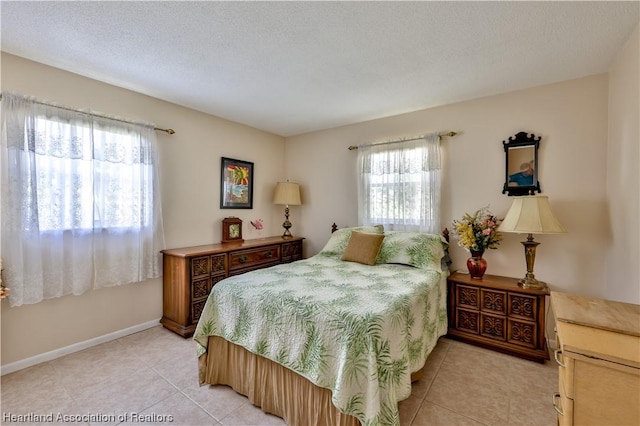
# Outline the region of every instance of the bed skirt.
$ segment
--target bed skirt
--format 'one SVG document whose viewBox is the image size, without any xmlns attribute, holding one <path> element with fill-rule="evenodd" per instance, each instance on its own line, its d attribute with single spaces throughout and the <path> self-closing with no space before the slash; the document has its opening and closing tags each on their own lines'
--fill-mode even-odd
<svg viewBox="0 0 640 426">
<path fill-rule="evenodd" d="M 209 336 L 208 353 L 199 358 L 201 384 L 218 384 L 229 385 L 237 392 L 248 397 L 252 404 L 259 407 L 265 412 L 283 418 L 289 426 L 323 425 L 330 426 L 358 426 L 361 422 L 356 418 L 341 412 L 331 403 L 331 390 L 316 386 L 307 379 L 275 362 L 254 354 L 242 347 L 229 342 L 218 336 Z"/>
</svg>

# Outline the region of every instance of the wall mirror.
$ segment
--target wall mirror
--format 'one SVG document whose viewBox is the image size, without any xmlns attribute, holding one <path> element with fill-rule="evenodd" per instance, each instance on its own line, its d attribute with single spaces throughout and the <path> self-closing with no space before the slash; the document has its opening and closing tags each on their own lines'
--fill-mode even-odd
<svg viewBox="0 0 640 426">
<path fill-rule="evenodd" d="M 510 196 L 531 195 L 541 191 L 538 176 L 538 150 L 541 137 L 536 138 L 534 134 L 529 135 L 525 132 L 520 132 L 513 136 L 509 137 L 508 141 L 503 141 L 503 146 L 505 153 L 505 182 L 503 187 L 502 194 L 506 193 Z"/>
</svg>

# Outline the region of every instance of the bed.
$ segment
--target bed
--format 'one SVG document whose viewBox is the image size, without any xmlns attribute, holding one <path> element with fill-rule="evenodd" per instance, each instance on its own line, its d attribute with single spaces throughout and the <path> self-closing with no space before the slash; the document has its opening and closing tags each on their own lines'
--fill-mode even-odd
<svg viewBox="0 0 640 426">
<path fill-rule="evenodd" d="M 428 356 L 447 329 L 446 298 L 446 278 L 449 272 L 445 263 L 447 243 L 441 235 L 400 232 L 384 232 L 380 227 L 358 227 L 336 230 L 321 251 L 310 258 L 230 277 L 216 284 L 210 294 L 194 334 L 198 347 L 199 384 L 222 384 L 230 386 L 264 411 L 281 417 L 290 425 L 399 425 L 398 402 L 410 397 L 412 376 L 419 374 Z"/>
</svg>

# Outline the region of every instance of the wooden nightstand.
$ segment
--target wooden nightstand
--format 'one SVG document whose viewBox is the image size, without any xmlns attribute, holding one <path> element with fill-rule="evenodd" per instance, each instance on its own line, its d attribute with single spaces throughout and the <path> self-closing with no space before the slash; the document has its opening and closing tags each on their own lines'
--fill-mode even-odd
<svg viewBox="0 0 640 426">
<path fill-rule="evenodd" d="M 545 336 L 545 298 L 549 294 L 549 290 L 527 289 L 519 287 L 516 278 L 486 275 L 480 280 L 471 279 L 468 274 L 452 273 L 448 279 L 448 334 L 451 338 L 542 363 L 549 358 Z"/>
</svg>

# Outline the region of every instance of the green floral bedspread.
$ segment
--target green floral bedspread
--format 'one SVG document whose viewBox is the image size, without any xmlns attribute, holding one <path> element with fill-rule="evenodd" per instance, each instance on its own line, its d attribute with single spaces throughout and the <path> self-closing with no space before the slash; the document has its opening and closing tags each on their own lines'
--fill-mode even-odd
<svg viewBox="0 0 640 426">
<path fill-rule="evenodd" d="M 333 403 L 341 411 L 356 417 L 365 425 L 399 425 L 398 401 L 408 398 L 411 392 L 410 375 L 422 367 L 427 357 L 447 328 L 446 303 L 446 272 L 395 264 L 364 265 L 319 254 L 311 258 L 227 278 L 213 287 L 194 335 L 198 345 L 198 357 L 206 353 L 209 335 L 216 335 L 280 364 L 305 377 L 318 386 L 331 389 Z"/>
</svg>

